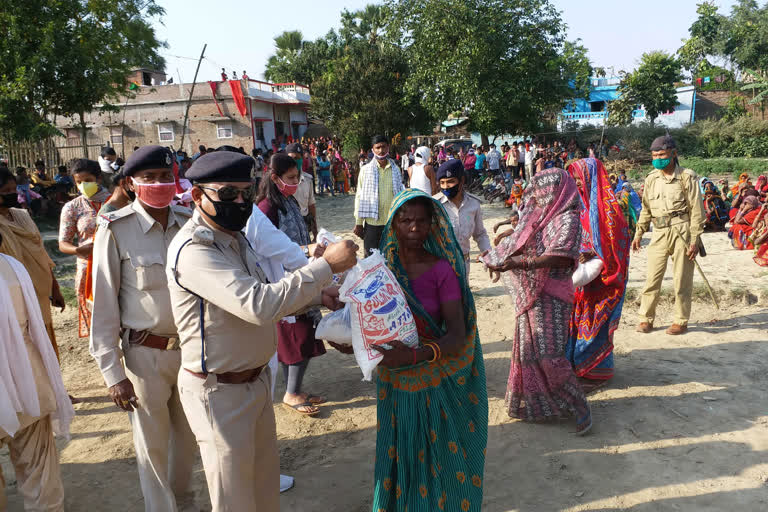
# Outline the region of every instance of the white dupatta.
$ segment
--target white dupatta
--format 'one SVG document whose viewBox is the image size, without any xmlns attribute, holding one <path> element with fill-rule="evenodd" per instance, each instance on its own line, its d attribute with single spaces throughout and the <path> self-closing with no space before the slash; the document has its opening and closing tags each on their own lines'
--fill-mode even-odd
<svg viewBox="0 0 768 512">
<path fill-rule="evenodd" d="M 20 330 L 7 283 L 1 282 L 0 287 L 0 427 L 13 437 L 20 425 L 17 414 L 23 413 L 33 417 L 40 417 L 40 407 L 36 385 L 23 335 Z M 69 439 L 69 427 L 75 412 L 63 383 L 60 367 L 45 327 L 39 305 L 31 279 L 22 264 L 10 256 L 0 254 L 14 271 L 20 283 L 28 314 L 30 336 L 40 354 L 56 399 L 56 410 L 51 416 L 53 430 L 56 435 Z"/>
</svg>

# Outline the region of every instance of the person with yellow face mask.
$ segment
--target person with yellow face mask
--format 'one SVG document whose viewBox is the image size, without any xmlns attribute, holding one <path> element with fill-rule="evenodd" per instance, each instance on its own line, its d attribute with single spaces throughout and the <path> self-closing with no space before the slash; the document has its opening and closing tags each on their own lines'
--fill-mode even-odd
<svg viewBox="0 0 768 512">
<path fill-rule="evenodd" d="M 72 175 L 80 195 L 67 203 L 62 208 L 59 227 L 59 250 L 63 253 L 77 256 L 77 268 L 75 280 L 75 288 L 78 294 L 78 317 L 79 337 L 89 337 L 91 309 L 87 299 L 85 275 L 93 248 L 93 239 L 96 228 L 97 213 L 103 204 L 110 196 L 109 192 L 100 185 L 100 178 L 101 172 L 98 162 L 85 159 L 78 159 L 73 162 L 72 169 Z"/>
</svg>

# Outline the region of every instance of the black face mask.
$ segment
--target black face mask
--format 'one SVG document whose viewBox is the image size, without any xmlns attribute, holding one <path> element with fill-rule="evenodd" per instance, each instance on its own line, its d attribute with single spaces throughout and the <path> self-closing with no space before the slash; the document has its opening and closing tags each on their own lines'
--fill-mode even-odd
<svg viewBox="0 0 768 512">
<path fill-rule="evenodd" d="M 132 202 L 136 200 L 136 193 L 130 190 L 126 187 L 124 187 L 124 190 L 126 194 Z"/>
<path fill-rule="evenodd" d="M 0 195 L 0 198 L 2 198 L 2 203 L 0 206 L 8 208 L 19 208 L 18 195 L 16 191 L 11 193 L 5 194 Z"/>
<path fill-rule="evenodd" d="M 253 202 L 248 202 L 238 203 L 234 202 L 214 201 L 203 191 L 206 196 L 213 205 L 215 209 L 216 215 L 207 214 L 211 220 L 223 228 L 231 231 L 238 232 L 242 230 L 246 225 L 253 211 Z"/>
</svg>

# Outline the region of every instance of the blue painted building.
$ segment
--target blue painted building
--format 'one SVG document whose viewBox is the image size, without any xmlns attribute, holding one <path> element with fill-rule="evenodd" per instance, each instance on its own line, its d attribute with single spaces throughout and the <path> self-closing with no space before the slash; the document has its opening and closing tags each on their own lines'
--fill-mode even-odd
<svg viewBox="0 0 768 512">
<path fill-rule="evenodd" d="M 619 98 L 618 87 L 620 81 L 619 77 L 602 78 L 594 77 L 591 81 L 589 97 L 574 100 L 561 112 L 558 125 L 562 131 L 566 123 L 576 122 L 580 126 L 587 125 L 602 126 L 608 115 L 607 106 L 609 102 Z M 694 85 L 677 87 L 678 105 L 673 111 L 662 114 L 655 120 L 656 124 L 662 125 L 671 128 L 678 128 L 692 123 L 694 119 L 696 96 Z M 633 124 L 647 121 L 644 108 L 633 111 Z"/>
</svg>

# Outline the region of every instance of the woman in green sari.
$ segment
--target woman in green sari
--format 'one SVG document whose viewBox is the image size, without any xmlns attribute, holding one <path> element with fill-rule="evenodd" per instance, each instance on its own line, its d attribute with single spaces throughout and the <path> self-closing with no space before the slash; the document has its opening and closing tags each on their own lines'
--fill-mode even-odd
<svg viewBox="0 0 768 512">
<path fill-rule="evenodd" d="M 488 417 L 488 407 L 484 366 L 477 328 L 474 301 L 465 277 L 464 257 L 454 235 L 449 218 L 439 203 L 419 190 L 406 190 L 395 197 L 382 238 L 380 250 L 403 290 L 415 319 L 421 344 L 414 350 L 394 341 L 392 350 L 379 350 L 385 355 L 378 368 L 377 391 L 377 440 L 373 512 L 433 512 L 437 511 L 460 512 L 481 510 Z"/>
</svg>

